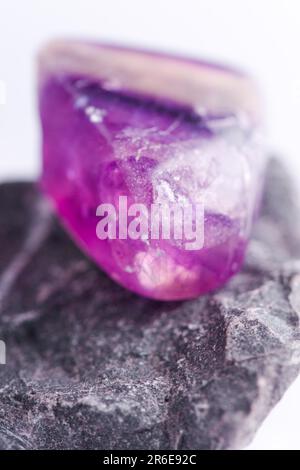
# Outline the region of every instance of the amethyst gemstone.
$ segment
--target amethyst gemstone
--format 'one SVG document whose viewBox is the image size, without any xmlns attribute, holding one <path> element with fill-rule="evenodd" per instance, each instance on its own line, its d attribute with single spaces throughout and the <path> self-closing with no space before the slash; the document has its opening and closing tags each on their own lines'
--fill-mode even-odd
<svg viewBox="0 0 300 470">
<path fill-rule="evenodd" d="M 257 94 L 253 82 L 239 72 L 196 61 L 159 54 L 110 46 L 66 41 L 52 43 L 41 53 L 39 63 L 40 108 L 43 136 L 43 166 L 41 186 L 52 201 L 61 220 L 71 235 L 89 256 L 95 260 L 104 271 L 122 285 L 139 294 L 161 300 L 177 300 L 195 297 L 219 287 L 238 271 L 241 265 L 262 189 L 264 159 L 258 134 L 259 110 Z M 153 237 L 151 221 L 145 226 L 142 212 L 121 214 L 120 202 L 125 200 L 127 209 L 137 203 L 152 215 L 151 208 L 182 207 L 181 218 L 169 213 L 169 236 L 162 229 Z M 190 229 L 200 243 L 187 250 L 187 242 L 191 240 L 183 230 L 176 233 L 179 221 L 184 222 L 184 207 L 190 207 Z M 99 221 L 106 222 L 106 237 L 98 234 Z M 98 210 L 108 204 L 116 211 L 112 214 Z M 196 208 L 201 205 L 202 209 L 199 226 Z"/>
</svg>

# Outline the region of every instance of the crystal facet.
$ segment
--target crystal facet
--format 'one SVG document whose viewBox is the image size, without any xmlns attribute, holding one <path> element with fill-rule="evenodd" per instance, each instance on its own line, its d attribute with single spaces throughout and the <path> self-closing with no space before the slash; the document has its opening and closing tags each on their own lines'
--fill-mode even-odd
<svg viewBox="0 0 300 470">
<path fill-rule="evenodd" d="M 160 300 L 177 300 L 195 297 L 219 287 L 240 269 L 262 188 L 264 161 L 257 129 L 259 125 L 258 98 L 252 81 L 239 72 L 201 62 L 159 54 L 110 46 L 66 41 L 53 43 L 40 54 L 40 107 L 43 135 L 43 166 L 41 186 L 52 201 L 61 220 L 75 240 L 113 279 L 134 292 Z M 202 245 L 192 249 L 186 249 L 187 236 L 185 231 L 175 235 L 179 220 L 184 221 L 184 209 L 181 218 L 175 220 L 174 212 L 169 214 L 170 231 L 164 235 L 162 231 L 153 237 L 150 221 L 143 233 L 137 218 L 140 212 L 129 213 L 135 203 L 146 209 L 148 217 L 152 207 L 191 207 L 191 227 L 193 234 L 199 235 L 195 207 L 202 203 Z M 108 217 L 107 238 L 99 237 L 99 216 L 98 207 L 115 207 L 115 228 Z M 120 212 L 120 203 L 126 199 L 127 212 Z M 132 221 L 140 227 L 132 236 Z"/>
</svg>

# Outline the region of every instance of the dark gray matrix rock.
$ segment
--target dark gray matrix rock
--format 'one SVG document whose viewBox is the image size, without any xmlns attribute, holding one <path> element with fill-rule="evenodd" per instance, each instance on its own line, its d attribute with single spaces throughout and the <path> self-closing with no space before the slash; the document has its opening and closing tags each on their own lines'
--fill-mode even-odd
<svg viewBox="0 0 300 470">
<path fill-rule="evenodd" d="M 81 254 L 51 215 L 49 209 L 32 184 L 3 184 L 0 189 L 0 338 L 6 342 L 7 365 L 0 365 L 0 449 L 223 449 L 243 447 L 250 440 L 260 424 L 298 373 L 300 366 L 300 337 L 299 332 L 300 292 L 300 237 L 299 221 L 300 216 L 291 187 L 291 183 L 280 164 L 273 160 L 269 167 L 262 211 L 243 271 L 222 290 L 212 295 L 183 303 L 161 303 L 139 298 L 115 284 Z"/>
</svg>

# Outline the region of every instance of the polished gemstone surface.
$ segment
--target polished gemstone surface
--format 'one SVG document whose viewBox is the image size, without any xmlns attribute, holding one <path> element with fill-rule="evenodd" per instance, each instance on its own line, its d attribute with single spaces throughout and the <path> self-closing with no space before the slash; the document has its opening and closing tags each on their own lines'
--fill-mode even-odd
<svg viewBox="0 0 300 470">
<path fill-rule="evenodd" d="M 191 298 L 218 288 L 240 269 L 258 205 L 263 181 L 264 159 L 259 136 L 259 104 L 254 84 L 241 73 L 201 62 L 160 54 L 102 45 L 72 42 L 58 42 L 50 45 L 40 54 L 40 108 L 43 136 L 43 168 L 40 186 L 52 201 L 61 220 L 73 238 L 116 282 L 139 294 L 161 300 L 177 300 Z M 158 223 L 153 231 L 154 220 Z"/>
</svg>

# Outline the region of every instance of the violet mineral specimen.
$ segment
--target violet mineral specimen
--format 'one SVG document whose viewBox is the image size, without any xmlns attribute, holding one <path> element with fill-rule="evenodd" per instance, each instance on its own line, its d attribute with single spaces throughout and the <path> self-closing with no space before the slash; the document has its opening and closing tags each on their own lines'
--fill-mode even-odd
<svg viewBox="0 0 300 470">
<path fill-rule="evenodd" d="M 43 167 L 41 186 L 52 201 L 62 222 L 79 245 L 116 281 L 136 293 L 161 300 L 175 300 L 193 298 L 220 286 L 240 269 L 262 188 L 264 160 L 258 135 L 259 109 L 257 94 L 253 83 L 241 73 L 201 62 L 159 54 L 110 46 L 66 41 L 52 43 L 40 54 L 40 107 L 43 135 Z M 191 208 L 188 216 L 184 208 Z"/>
</svg>

